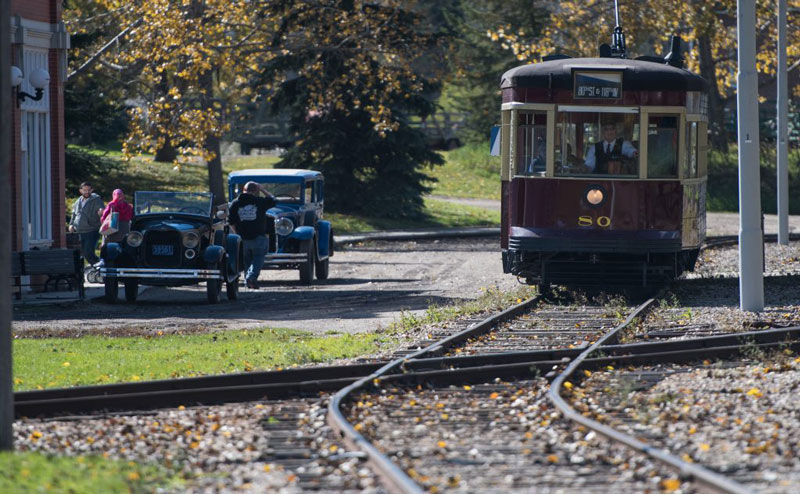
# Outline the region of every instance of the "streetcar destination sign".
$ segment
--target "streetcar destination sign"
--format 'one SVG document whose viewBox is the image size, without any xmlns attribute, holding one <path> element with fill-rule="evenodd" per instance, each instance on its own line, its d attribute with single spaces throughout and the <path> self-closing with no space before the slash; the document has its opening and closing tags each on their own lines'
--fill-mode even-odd
<svg viewBox="0 0 800 494">
<path fill-rule="evenodd" d="M 619 99 L 622 97 L 622 72 L 594 71 L 574 71 L 574 97 L 585 99 L 600 99 L 604 100 Z"/>
</svg>

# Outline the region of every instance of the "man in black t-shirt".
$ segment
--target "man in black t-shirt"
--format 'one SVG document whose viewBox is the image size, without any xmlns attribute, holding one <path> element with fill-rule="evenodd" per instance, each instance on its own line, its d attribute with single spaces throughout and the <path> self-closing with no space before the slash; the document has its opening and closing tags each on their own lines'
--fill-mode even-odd
<svg viewBox="0 0 800 494">
<path fill-rule="evenodd" d="M 246 286 L 252 289 L 258 289 L 257 282 L 267 250 L 268 240 L 266 236 L 268 219 L 266 211 L 276 205 L 275 197 L 266 190 L 261 184 L 252 181 L 246 183 L 241 194 L 231 204 L 229 212 L 229 222 L 234 229 L 242 238 L 243 242 Z M 259 191 L 264 193 L 266 197 L 259 197 Z"/>
</svg>

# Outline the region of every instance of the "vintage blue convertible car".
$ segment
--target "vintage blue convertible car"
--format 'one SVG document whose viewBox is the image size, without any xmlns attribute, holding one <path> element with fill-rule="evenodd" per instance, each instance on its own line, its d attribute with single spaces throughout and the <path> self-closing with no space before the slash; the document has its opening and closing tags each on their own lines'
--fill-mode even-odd
<svg viewBox="0 0 800 494">
<path fill-rule="evenodd" d="M 237 299 L 239 279 L 242 271 L 241 250 L 241 237 L 228 232 L 229 228 L 223 221 L 212 214 L 212 193 L 174 192 L 136 192 L 134 206 L 135 215 L 129 232 L 120 243 L 109 243 L 100 250 L 104 265 L 100 272 L 104 278 L 106 302 L 113 303 L 117 302 L 119 281 L 123 280 L 127 302 L 136 302 L 139 284 L 163 286 L 181 286 L 206 281 L 209 304 L 219 302 L 222 283 L 225 282 L 228 299 Z"/>
<path fill-rule="evenodd" d="M 232 172 L 229 176 L 229 192 L 231 201 L 237 197 L 245 183 L 252 181 L 260 183 L 276 197 L 277 205 L 269 210 L 268 214 L 274 218 L 274 230 L 269 222 L 270 245 L 268 253 L 265 258 L 264 269 L 298 269 L 301 283 L 311 283 L 315 272 L 318 279 L 323 280 L 328 278 L 329 270 L 329 260 L 333 253 L 333 232 L 331 223 L 323 220 L 324 186 L 324 176 L 316 171 L 297 169 L 249 169 Z"/>
</svg>

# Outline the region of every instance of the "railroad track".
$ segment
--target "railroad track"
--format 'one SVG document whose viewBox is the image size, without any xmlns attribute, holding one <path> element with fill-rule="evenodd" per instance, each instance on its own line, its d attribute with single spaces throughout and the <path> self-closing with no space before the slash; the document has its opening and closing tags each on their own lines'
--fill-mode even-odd
<svg viewBox="0 0 800 494">
<path fill-rule="evenodd" d="M 556 370 L 582 354 L 590 344 L 619 325 L 621 317 L 631 311 L 638 312 L 644 308 L 624 307 L 618 303 L 609 307 L 586 307 L 578 311 L 564 309 L 572 302 L 552 301 L 547 304 L 533 298 L 485 320 L 470 319 L 450 327 L 432 331 L 422 350 L 411 349 L 398 351 L 393 362 L 366 362 L 355 365 L 184 379 L 19 393 L 15 394 L 16 416 L 47 416 L 115 411 L 136 411 L 182 405 L 209 404 L 315 395 L 347 387 L 332 398 L 327 419 L 349 442 L 366 451 L 370 462 L 377 466 L 385 483 L 405 492 L 413 492 L 426 479 L 412 468 L 403 471 L 379 453 L 354 427 L 335 418 L 343 399 L 351 392 L 371 387 L 413 390 L 422 385 L 431 386 L 459 409 L 457 396 L 467 391 L 484 397 L 520 395 L 520 389 L 547 390 L 547 381 L 561 377 Z M 800 338 L 800 327 L 783 330 L 743 333 L 738 335 L 630 345 L 603 344 L 602 355 L 579 360 L 582 370 L 618 365 L 638 365 L 660 359 L 665 361 L 692 360 L 700 356 L 729 356 L 738 354 L 743 344 L 772 348 Z M 604 480 L 621 492 L 639 492 L 646 486 L 636 479 L 625 485 L 614 485 L 615 479 L 624 477 L 612 468 L 607 471 L 579 464 L 576 471 L 579 479 Z M 556 471 L 543 470 L 543 476 L 556 486 L 562 477 L 561 457 L 552 463 L 553 452 L 544 457 Z M 515 487 L 524 489 L 533 485 L 520 481 L 532 475 L 514 474 L 523 466 L 517 465 L 501 477 Z M 527 402 L 541 405 L 545 395 L 538 392 L 526 397 Z M 705 482 L 703 475 L 692 472 L 691 476 L 699 483 Z M 722 492 L 744 492 L 735 486 L 723 488 Z M 460 479 L 447 478 L 450 487 L 457 487 Z M 520 449 L 524 456 L 535 452 L 532 447 Z M 718 239 L 712 245 L 722 245 L 734 239 Z M 449 387 L 455 384 L 470 387 L 454 391 Z M 513 444 L 511 436 L 500 441 L 501 445 Z M 684 474 L 690 470 L 666 462 Z M 459 416 L 467 420 L 469 407 L 462 408 L 466 412 Z M 487 375 L 494 376 L 498 381 L 486 382 Z M 505 452 L 509 456 L 516 451 L 512 447 Z M 475 466 L 467 458 L 462 464 Z M 471 447 L 465 454 L 474 457 Z M 509 385 L 509 379 L 522 380 Z M 413 472 L 416 480 L 409 477 L 408 472 Z"/>
<path fill-rule="evenodd" d="M 625 477 L 608 458 L 595 457 L 594 466 L 586 466 L 582 455 L 572 455 L 568 462 L 577 464 L 572 475 L 564 475 L 562 460 L 554 448 L 540 448 L 519 438 L 532 439 L 531 428 L 507 419 L 506 413 L 524 413 L 518 408 L 494 413 L 492 401 L 499 398 L 543 411 L 546 394 L 540 390 L 547 389 L 550 398 L 563 415 L 618 443 L 626 445 L 678 472 L 682 479 L 691 478 L 696 489 L 735 493 L 750 492 L 736 482 L 680 459 L 588 419 L 571 409 L 558 393 L 569 379 L 579 382 L 575 372 L 601 368 L 651 364 L 655 362 L 683 362 L 737 356 L 745 345 L 753 349 L 800 349 L 800 328 L 787 328 L 676 341 L 624 345 L 612 344 L 623 330 L 652 304 L 652 299 L 636 308 L 613 308 L 615 317 L 622 311 L 630 314 L 624 322 L 608 332 L 608 308 L 560 314 L 546 303 L 534 310 L 549 316 L 550 332 L 536 326 L 539 320 L 527 314 L 503 318 L 496 333 L 455 337 L 391 362 L 336 394 L 329 405 L 329 422 L 349 444 L 366 452 L 372 465 L 385 484 L 400 492 L 421 492 L 423 488 L 442 487 L 472 491 L 498 488 L 500 480 L 507 479 L 504 490 L 525 492 L 535 487 L 593 492 L 591 485 L 600 485 L 599 491 L 638 492 L 653 487 L 634 477 L 620 484 L 618 480 Z M 432 352 L 438 354 L 466 341 L 454 354 L 469 353 L 473 355 L 438 359 L 448 370 L 425 370 L 421 363 L 435 361 L 427 356 Z M 483 478 L 469 472 L 488 461 L 493 466 L 491 475 Z M 548 414 L 534 413 L 525 422 L 549 423 Z M 346 400 L 354 404 L 347 419 L 340 408 Z M 396 461 L 380 451 L 364 434 L 376 440 Z M 490 434 L 489 444 L 470 441 Z M 554 370 L 569 361 L 573 362 L 562 373 Z M 601 349 L 602 354 L 588 359 L 591 352 Z M 598 340 L 588 349 L 588 340 Z M 550 387 L 547 379 L 556 379 Z M 630 459 L 634 465 L 642 460 Z M 509 353 L 509 341 L 514 343 Z"/>
</svg>

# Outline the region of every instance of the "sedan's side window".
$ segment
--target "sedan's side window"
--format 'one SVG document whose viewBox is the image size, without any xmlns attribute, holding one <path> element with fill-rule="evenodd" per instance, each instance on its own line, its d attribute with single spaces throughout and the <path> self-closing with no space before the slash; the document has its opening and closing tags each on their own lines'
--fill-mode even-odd
<svg viewBox="0 0 800 494">
<path fill-rule="evenodd" d="M 322 202 L 324 199 L 323 186 L 324 182 L 321 180 L 317 180 L 315 183 L 316 190 L 315 199 L 318 202 Z"/>
<path fill-rule="evenodd" d="M 305 204 L 308 204 L 312 202 L 313 196 L 313 182 L 309 182 L 305 184 Z"/>
</svg>

